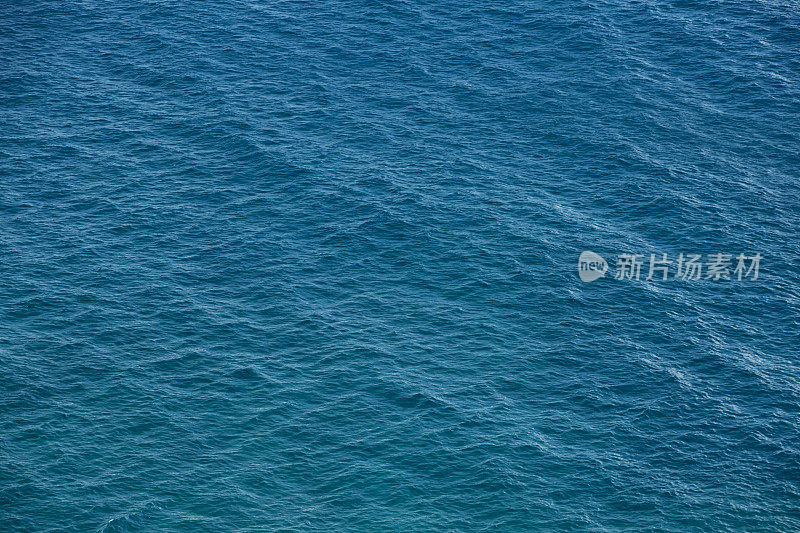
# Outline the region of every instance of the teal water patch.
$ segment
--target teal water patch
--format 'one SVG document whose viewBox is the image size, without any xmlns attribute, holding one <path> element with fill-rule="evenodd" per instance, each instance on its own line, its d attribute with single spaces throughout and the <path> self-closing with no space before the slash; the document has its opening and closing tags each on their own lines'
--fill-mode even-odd
<svg viewBox="0 0 800 533">
<path fill-rule="evenodd" d="M 800 139 L 800 19 L 795 4 L 774 2 L 511 2 L 488 6 L 473 2 L 282 2 L 17 2 L 0 5 L 0 522 L 2 531 L 364 531 L 701 530 L 790 531 L 800 529 L 800 378 L 797 346 L 800 312 L 798 147 Z M 618 254 L 762 254 L 757 280 L 613 279 Z M 589 249 L 608 262 L 609 274 L 585 284 L 578 273 L 578 257 Z"/>
</svg>

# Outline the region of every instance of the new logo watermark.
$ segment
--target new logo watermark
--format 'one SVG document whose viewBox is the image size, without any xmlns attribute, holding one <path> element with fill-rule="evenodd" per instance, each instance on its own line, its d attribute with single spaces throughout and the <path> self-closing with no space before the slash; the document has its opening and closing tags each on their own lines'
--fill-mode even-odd
<svg viewBox="0 0 800 533">
<path fill-rule="evenodd" d="M 621 280 L 640 280 L 645 272 L 647 281 L 653 280 L 664 281 L 671 279 L 694 281 L 694 280 L 729 281 L 758 280 L 759 270 L 763 256 L 759 253 L 748 255 L 741 253 L 735 256 L 727 253 L 695 254 L 680 253 L 676 258 L 670 259 L 668 254 L 649 254 L 649 261 L 645 260 L 645 254 L 630 254 L 626 253 L 617 255 L 614 279 Z M 591 282 L 605 276 L 609 269 L 608 265 L 603 257 L 593 251 L 584 251 L 579 255 L 578 270 L 580 279 L 584 282 Z"/>
<path fill-rule="evenodd" d="M 608 270 L 608 266 L 604 258 L 598 254 L 591 251 L 585 251 L 580 254 L 578 267 L 580 279 L 584 282 L 591 282 L 601 277 L 604 277 Z"/>
</svg>

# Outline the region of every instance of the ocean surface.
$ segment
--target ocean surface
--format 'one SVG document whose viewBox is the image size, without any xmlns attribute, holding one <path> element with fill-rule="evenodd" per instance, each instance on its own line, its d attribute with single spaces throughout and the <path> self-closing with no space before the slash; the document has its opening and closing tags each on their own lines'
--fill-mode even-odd
<svg viewBox="0 0 800 533">
<path fill-rule="evenodd" d="M 800 2 L 771 0 L 377 1 L 17 1 L 0 4 L 0 532 L 534 531 L 799 531 L 800 518 Z M 650 254 L 675 260 L 682 254 L 731 254 L 730 279 L 648 276 Z M 587 284 L 579 276 L 578 255 L 589 249 L 608 261 L 607 275 Z M 620 276 L 620 254 L 642 255 L 641 278 Z M 758 277 L 735 272 L 738 254 L 762 256 Z"/>
</svg>

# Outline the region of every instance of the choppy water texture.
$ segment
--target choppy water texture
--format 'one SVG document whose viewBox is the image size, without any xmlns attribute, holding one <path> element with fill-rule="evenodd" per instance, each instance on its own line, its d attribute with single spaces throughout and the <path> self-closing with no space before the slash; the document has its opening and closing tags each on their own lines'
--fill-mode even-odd
<svg viewBox="0 0 800 533">
<path fill-rule="evenodd" d="M 253 1 L 249 2 L 20 2 L 0 5 L 0 531 L 515 531 L 548 530 L 792 531 L 800 529 L 800 186 L 800 3 L 772 1 L 609 0 L 506 2 Z M 619 253 L 761 253 L 765 258 L 757 281 L 579 281 L 576 257 L 586 248 L 612 259 Z"/>
</svg>

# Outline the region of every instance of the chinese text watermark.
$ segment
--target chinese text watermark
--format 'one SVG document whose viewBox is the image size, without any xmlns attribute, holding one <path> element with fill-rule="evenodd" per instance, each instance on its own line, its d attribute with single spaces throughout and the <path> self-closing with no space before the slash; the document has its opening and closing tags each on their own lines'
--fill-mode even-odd
<svg viewBox="0 0 800 533">
<path fill-rule="evenodd" d="M 671 279 L 690 281 L 698 280 L 729 281 L 758 280 L 759 270 L 763 256 L 759 253 L 748 255 L 742 253 L 735 255 L 726 253 L 696 254 L 681 253 L 676 257 L 671 258 L 665 253 L 657 254 L 653 253 L 649 254 L 649 261 L 645 254 L 634 254 L 625 253 L 617 255 L 613 278 L 619 280 L 631 280 L 664 281 Z M 608 264 L 603 257 L 594 252 L 584 250 L 579 257 L 578 270 L 580 279 L 585 282 L 590 282 L 605 276 L 609 269 Z"/>
</svg>

